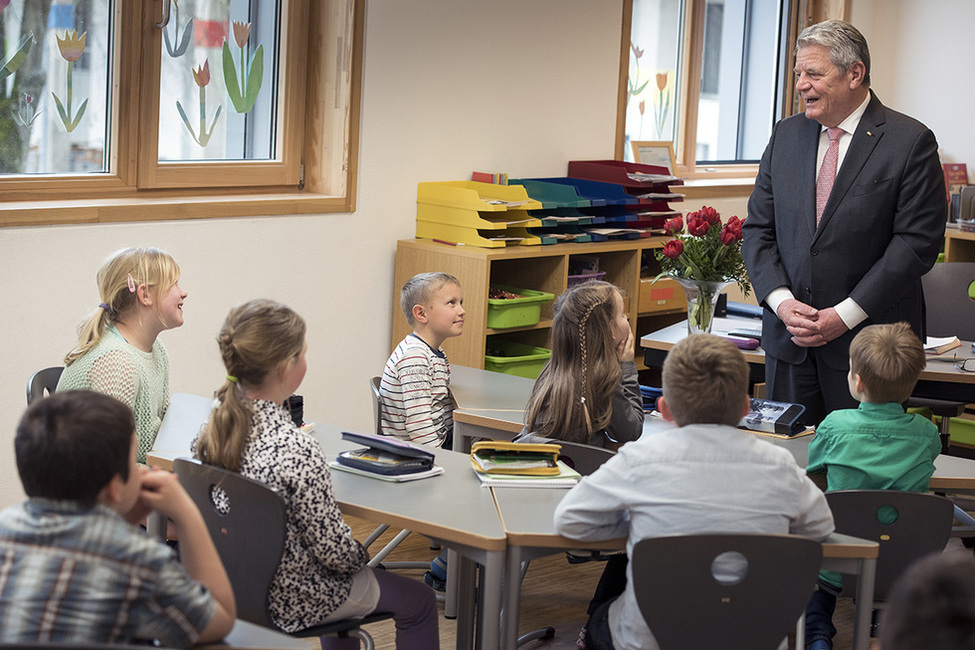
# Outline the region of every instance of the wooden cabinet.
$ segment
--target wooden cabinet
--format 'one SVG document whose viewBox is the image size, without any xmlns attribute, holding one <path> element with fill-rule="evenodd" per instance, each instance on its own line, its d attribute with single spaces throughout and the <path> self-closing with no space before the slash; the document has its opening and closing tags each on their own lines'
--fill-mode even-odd
<svg viewBox="0 0 975 650">
<path fill-rule="evenodd" d="M 628 317 L 637 337 L 686 318 L 683 292 L 675 282 L 666 279 L 650 284 L 660 269 L 651 251 L 661 248 L 670 237 L 661 236 L 629 240 L 494 248 L 450 245 L 426 239 L 402 240 L 398 242 L 395 270 L 391 350 L 411 331 L 399 304 L 399 289 L 416 273 L 440 271 L 455 275 L 461 283 L 467 314 L 463 336 L 447 339 L 443 346 L 452 363 L 483 369 L 485 349 L 490 337 L 500 335 L 510 340 L 547 348 L 554 301 L 543 304 L 540 323 L 532 326 L 506 329 L 490 329 L 486 327 L 489 285 L 497 284 L 548 292 L 560 296 L 567 288 L 570 263 L 574 256 L 598 257 L 599 270 L 607 273 L 603 278 L 623 290 Z"/>
</svg>

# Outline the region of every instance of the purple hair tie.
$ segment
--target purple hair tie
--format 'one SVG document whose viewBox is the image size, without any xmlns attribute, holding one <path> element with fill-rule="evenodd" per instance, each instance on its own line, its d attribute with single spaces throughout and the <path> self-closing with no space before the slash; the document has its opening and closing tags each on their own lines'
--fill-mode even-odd
<svg viewBox="0 0 975 650">
<path fill-rule="evenodd" d="M 98 306 L 107 312 L 111 312 L 111 309 L 107 304 L 103 303 L 99 303 L 99 305 Z"/>
</svg>

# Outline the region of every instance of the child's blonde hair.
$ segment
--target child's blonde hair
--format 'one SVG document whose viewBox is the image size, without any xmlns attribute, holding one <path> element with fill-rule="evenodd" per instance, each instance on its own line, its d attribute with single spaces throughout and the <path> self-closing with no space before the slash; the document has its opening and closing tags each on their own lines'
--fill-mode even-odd
<svg viewBox="0 0 975 650">
<path fill-rule="evenodd" d="M 77 346 L 67 354 L 64 360 L 66 367 L 85 354 L 99 342 L 111 324 L 121 321 L 138 300 L 137 287 L 144 284 L 150 289 L 155 297 L 168 290 L 180 280 L 180 269 L 172 257 L 163 251 L 150 247 L 122 249 L 113 254 L 103 263 L 96 276 L 101 303 L 79 327 L 79 341 Z"/>
<path fill-rule="evenodd" d="M 736 426 L 742 417 L 748 389 L 749 368 L 741 351 L 731 341 L 709 334 L 694 334 L 680 341 L 668 353 L 662 369 L 662 386 L 664 399 L 677 425 L 682 426 L 693 424 L 719 424 Z"/>
<path fill-rule="evenodd" d="M 552 355 L 537 378 L 526 409 L 527 430 L 543 437 L 587 444 L 592 433 L 607 428 L 612 414 L 612 397 L 620 383 L 621 369 L 617 347 L 613 340 L 612 329 L 616 306 L 614 296 L 619 295 L 618 289 L 607 281 L 589 281 L 570 288 L 557 300 L 551 331 Z"/>
<path fill-rule="evenodd" d="M 864 386 L 864 391 L 872 402 L 903 402 L 908 399 L 927 361 L 923 346 L 907 322 L 866 326 L 856 335 L 851 343 L 849 352 L 852 372 L 860 376 Z"/>
<path fill-rule="evenodd" d="M 304 320 L 287 306 L 270 300 L 258 299 L 243 304 L 230 311 L 217 338 L 220 351 L 227 373 L 227 378 L 216 394 L 218 404 L 201 433 L 195 447 L 195 454 L 202 461 L 238 472 L 252 422 L 252 412 L 242 392 L 244 387 L 256 387 L 262 385 L 269 374 L 285 363 L 298 357 L 303 350 L 306 328 Z"/>
<path fill-rule="evenodd" d="M 414 328 L 415 324 L 413 309 L 415 305 L 428 303 L 434 292 L 438 290 L 443 286 L 450 283 L 455 284 L 459 287 L 460 283 L 455 276 L 442 272 L 429 272 L 415 275 L 402 286 L 400 305 L 409 325 Z"/>
</svg>

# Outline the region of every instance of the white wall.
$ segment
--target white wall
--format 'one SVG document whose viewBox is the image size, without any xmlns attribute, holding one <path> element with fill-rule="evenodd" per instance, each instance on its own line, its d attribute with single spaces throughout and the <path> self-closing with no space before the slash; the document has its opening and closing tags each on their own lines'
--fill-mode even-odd
<svg viewBox="0 0 975 650">
<path fill-rule="evenodd" d="M 851 21 L 864 35 L 870 47 L 872 63 L 872 87 L 884 103 L 925 123 L 936 135 L 944 162 L 967 163 L 970 181 L 975 178 L 975 130 L 972 126 L 972 109 L 975 93 L 965 69 L 975 56 L 975 42 L 972 37 L 972 28 L 975 23 L 975 2 L 952 0 L 853 0 Z"/>
<path fill-rule="evenodd" d="M 99 303 L 94 276 L 105 256 L 126 245 L 155 245 L 172 253 L 183 269 L 182 287 L 188 291 L 184 327 L 161 335 L 170 353 L 172 391 L 211 394 L 225 375 L 216 350 L 215 336 L 229 306 L 256 297 L 274 298 L 293 306 L 309 323 L 308 375 L 299 391 L 305 398 L 306 415 L 363 431 L 373 427 L 367 380 L 381 371 L 389 352 L 395 241 L 414 236 L 416 182 L 467 179 L 472 170 L 505 171 L 514 176 L 564 175 L 568 159 L 613 157 L 621 15 L 620 3 L 584 0 L 436 0 L 408 1 L 372 0 L 367 3 L 358 205 L 356 214 L 0 229 L 0 508 L 22 499 L 12 451 L 13 432 L 25 405 L 25 383 L 34 369 L 61 364 L 64 353 L 73 346 L 75 325 Z"/>
</svg>

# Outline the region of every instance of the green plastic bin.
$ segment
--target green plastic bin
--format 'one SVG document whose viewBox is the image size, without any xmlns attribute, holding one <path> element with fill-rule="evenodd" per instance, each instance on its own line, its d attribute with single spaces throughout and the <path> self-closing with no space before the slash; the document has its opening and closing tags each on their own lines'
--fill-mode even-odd
<svg viewBox="0 0 975 650">
<path fill-rule="evenodd" d="M 488 350 L 502 352 L 504 356 L 485 355 L 485 370 L 515 375 L 532 379 L 536 379 L 547 361 L 551 356 L 551 350 L 507 340 L 494 338 L 488 340 Z"/>
<path fill-rule="evenodd" d="M 555 298 L 554 294 L 544 292 L 501 285 L 492 284 L 491 287 L 507 291 L 519 295 L 519 298 L 507 299 L 488 299 L 487 327 L 493 329 L 499 329 L 531 326 L 537 324 L 540 319 L 542 304 Z"/>
</svg>

